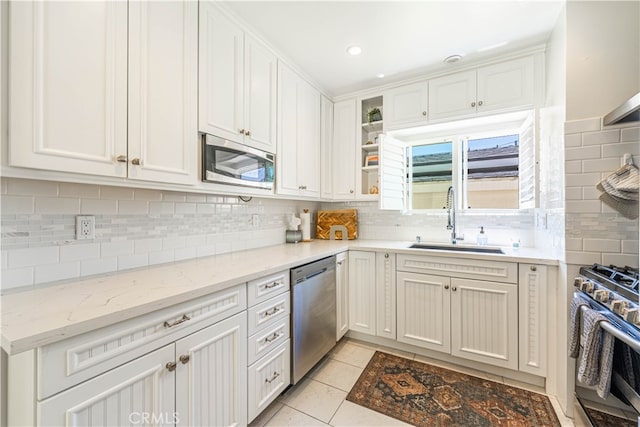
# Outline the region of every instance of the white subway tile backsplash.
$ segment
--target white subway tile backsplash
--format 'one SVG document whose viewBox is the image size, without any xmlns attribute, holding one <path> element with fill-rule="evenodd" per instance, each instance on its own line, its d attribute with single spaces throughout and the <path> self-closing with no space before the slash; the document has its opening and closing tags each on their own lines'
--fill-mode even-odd
<svg viewBox="0 0 640 427">
<path fill-rule="evenodd" d="M 586 252 L 612 252 L 619 253 L 621 249 L 621 244 L 620 240 L 606 239 L 597 239 L 585 238 L 583 241 L 583 250 Z"/>
<path fill-rule="evenodd" d="M 0 177 L 0 194 L 4 195 L 8 193 L 8 180 Z"/>
<path fill-rule="evenodd" d="M 631 266 L 638 267 L 638 256 L 634 255 L 615 253 L 602 253 L 602 263 L 606 265 Z"/>
<path fill-rule="evenodd" d="M 158 190 L 140 189 L 134 189 L 134 200 L 160 201 L 162 200 L 162 192 Z"/>
<path fill-rule="evenodd" d="M 613 130 L 608 130 L 596 132 L 590 132 L 582 134 L 582 146 L 595 145 L 602 145 L 602 144 L 618 142 L 620 141 L 620 129 L 615 129 Z"/>
<path fill-rule="evenodd" d="M 67 279 L 76 278 L 80 276 L 80 262 L 67 262 L 65 263 L 47 265 L 39 265 L 35 267 L 35 284 L 38 284 Z"/>
<path fill-rule="evenodd" d="M 578 147 L 582 146 L 582 135 L 578 133 L 579 134 L 575 134 L 565 135 L 564 139 L 565 145 L 564 143 L 565 147 Z"/>
<path fill-rule="evenodd" d="M 58 197 L 58 183 L 54 182 L 24 179 L 10 179 L 8 182 L 8 186 L 7 190 L 8 194 L 16 195 L 45 196 Z"/>
<path fill-rule="evenodd" d="M 81 199 L 81 214 L 108 215 L 117 214 L 117 208 L 118 202 L 115 200 L 88 199 Z"/>
<path fill-rule="evenodd" d="M 171 237 L 163 238 L 162 243 L 162 248 L 163 250 L 183 248 L 186 247 L 186 238 L 181 236 L 175 236 Z"/>
<path fill-rule="evenodd" d="M 171 262 L 175 261 L 174 260 L 174 250 L 167 250 L 165 251 L 150 252 L 148 255 L 148 264 L 153 265 Z"/>
<path fill-rule="evenodd" d="M 584 265 L 588 265 L 596 263 L 602 263 L 602 254 L 599 252 L 593 252 L 571 251 L 566 251 L 565 259 L 567 264 Z"/>
<path fill-rule="evenodd" d="M 114 257 L 114 256 L 132 254 L 134 253 L 134 241 L 130 240 L 118 240 L 114 241 L 101 243 L 101 255 L 103 258 Z"/>
<path fill-rule="evenodd" d="M 627 142 L 625 143 L 612 144 L 602 145 L 602 153 L 603 157 L 617 157 L 622 158 L 623 154 L 630 153 L 633 155 L 640 155 L 640 143 L 636 142 Z"/>
<path fill-rule="evenodd" d="M 1 256 L 1 269 L 7 269 L 8 267 L 8 253 L 5 249 L 0 252 Z"/>
<path fill-rule="evenodd" d="M 567 200 L 565 204 L 565 209 L 566 213 L 597 213 L 601 212 L 601 202 L 592 200 Z"/>
<path fill-rule="evenodd" d="M 139 215 L 148 214 L 149 212 L 148 201 L 140 200 L 118 200 L 118 214 Z"/>
<path fill-rule="evenodd" d="M 196 210 L 197 204 L 193 203 L 175 203 L 175 213 L 178 214 L 195 214 Z"/>
<path fill-rule="evenodd" d="M 570 161 L 565 161 L 565 173 L 571 174 L 575 174 L 583 172 L 582 167 L 582 161 L 580 160 L 572 160 Z"/>
<path fill-rule="evenodd" d="M 639 252 L 639 244 L 638 240 L 622 240 L 622 252 L 626 254 L 638 254 Z"/>
<path fill-rule="evenodd" d="M 172 214 L 175 212 L 174 203 L 172 202 L 166 202 L 151 201 L 149 204 L 149 214 Z"/>
<path fill-rule="evenodd" d="M 193 247 L 204 246 L 206 243 L 206 236 L 202 235 L 195 235 L 191 236 L 186 236 L 185 239 L 185 243 L 186 247 Z"/>
<path fill-rule="evenodd" d="M 1 272 L 1 287 L 2 291 L 4 291 L 15 288 L 20 287 L 29 286 L 34 284 L 34 267 L 25 267 L 27 268 L 7 269 L 3 269 Z"/>
<path fill-rule="evenodd" d="M 588 119 L 577 120 L 565 122 L 565 129 L 564 133 L 567 134 L 581 133 L 593 131 L 599 131 L 601 128 L 601 118 L 590 118 Z"/>
<path fill-rule="evenodd" d="M 583 200 L 599 200 L 600 195 L 602 194 L 596 187 L 592 186 L 588 187 L 584 187 L 582 188 L 583 196 Z"/>
<path fill-rule="evenodd" d="M 8 253 L 8 268 L 13 269 L 22 267 L 59 263 L 59 251 L 57 246 L 50 246 L 48 247 L 40 247 L 20 249 L 13 250 Z"/>
<path fill-rule="evenodd" d="M 594 186 L 599 183 L 602 179 L 601 173 L 584 173 L 582 174 L 567 174 L 565 177 L 565 187 Z"/>
<path fill-rule="evenodd" d="M 640 140 L 640 127 L 632 127 L 634 128 L 629 128 L 621 129 L 621 135 L 620 142 L 639 142 Z"/>
<path fill-rule="evenodd" d="M 70 183 L 59 183 L 59 196 L 62 197 L 83 198 L 92 199 L 100 199 L 100 187 L 97 185 L 82 184 Z"/>
<path fill-rule="evenodd" d="M 134 200 L 134 190 L 131 188 L 118 187 L 100 186 L 100 199 L 127 200 Z"/>
<path fill-rule="evenodd" d="M 565 151 L 565 161 L 573 160 L 596 159 L 601 157 L 601 150 L 600 146 L 588 146 L 590 147 L 567 148 Z"/>
<path fill-rule="evenodd" d="M 117 257 L 112 257 L 110 258 L 103 258 L 85 260 L 81 261 L 80 269 L 81 267 L 80 276 L 87 276 L 112 272 L 117 271 L 118 267 Z"/>
<path fill-rule="evenodd" d="M 583 172 L 587 173 L 592 172 L 612 172 L 616 170 L 620 167 L 620 160 L 617 158 L 601 158 L 603 159 L 585 160 L 582 161 L 583 167 L 582 165 Z"/>
<path fill-rule="evenodd" d="M 62 198 L 40 197 L 35 198 L 35 213 L 44 214 L 80 214 L 80 200 L 75 198 Z"/>
<path fill-rule="evenodd" d="M 197 257 L 197 251 L 195 247 L 187 247 L 183 248 L 179 248 L 174 250 L 174 253 L 175 261 L 178 261 L 192 259 Z"/>
<path fill-rule="evenodd" d="M 90 259 L 100 258 L 101 254 L 100 243 L 92 243 L 90 244 L 84 244 L 64 245 L 59 248 L 60 262 L 74 261 L 78 261 Z"/>
<path fill-rule="evenodd" d="M 172 202 L 185 202 L 186 200 L 186 194 L 184 193 L 175 192 L 163 191 L 162 194 L 162 199 L 163 201 Z"/>
<path fill-rule="evenodd" d="M 212 214 L 216 212 L 216 205 L 212 204 L 197 204 L 197 206 L 196 210 L 198 214 Z"/>
<path fill-rule="evenodd" d="M 212 256 L 216 254 L 216 249 L 215 244 L 210 244 L 212 245 L 206 245 L 200 246 L 196 248 L 197 252 L 197 257 L 201 257 Z"/>
<path fill-rule="evenodd" d="M 118 256 L 118 270 L 123 270 L 142 267 L 148 265 L 148 253 L 138 253 L 140 254 L 122 255 Z"/>
<path fill-rule="evenodd" d="M 205 203 L 206 201 L 206 197 L 205 195 L 197 194 L 187 194 L 186 199 L 187 202 L 192 203 Z"/>
<path fill-rule="evenodd" d="M 568 187 L 566 188 L 565 189 L 565 196 L 566 200 L 582 200 L 583 196 L 582 187 Z"/>
<path fill-rule="evenodd" d="M 153 239 L 147 239 L 135 240 L 134 245 L 134 253 L 138 254 L 139 253 L 147 253 L 152 251 L 156 251 L 162 248 L 162 239 L 158 238 Z"/>
<path fill-rule="evenodd" d="M 0 207 L 2 215 L 15 214 L 31 214 L 35 212 L 35 198 L 31 196 L 3 195 L 0 203 Z"/>
<path fill-rule="evenodd" d="M 582 251 L 583 249 L 583 239 L 579 238 L 566 238 L 565 243 L 566 250 L 573 251 Z"/>
</svg>

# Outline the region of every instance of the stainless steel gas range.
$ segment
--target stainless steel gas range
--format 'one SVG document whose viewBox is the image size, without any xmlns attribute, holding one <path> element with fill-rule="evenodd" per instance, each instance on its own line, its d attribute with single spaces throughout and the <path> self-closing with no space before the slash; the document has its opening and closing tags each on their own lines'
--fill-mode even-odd
<svg viewBox="0 0 640 427">
<path fill-rule="evenodd" d="M 637 268 L 627 267 L 605 266 L 597 264 L 580 268 L 580 275 L 575 279 L 574 284 L 577 293 L 587 297 L 591 309 L 596 310 L 606 317 L 607 322 L 600 322 L 600 327 L 615 337 L 615 343 L 613 361 L 613 371 L 611 381 L 611 393 L 634 408 L 636 412 L 640 415 L 640 305 L 639 294 L 640 280 Z"/>
</svg>

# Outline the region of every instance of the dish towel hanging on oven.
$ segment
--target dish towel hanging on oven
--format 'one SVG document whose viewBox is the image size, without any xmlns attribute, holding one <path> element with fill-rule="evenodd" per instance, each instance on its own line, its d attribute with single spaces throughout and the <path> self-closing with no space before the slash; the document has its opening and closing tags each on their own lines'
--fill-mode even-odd
<svg viewBox="0 0 640 427">
<path fill-rule="evenodd" d="M 571 301 L 570 310 L 570 329 L 569 333 L 570 341 L 569 356 L 576 359 L 579 355 L 580 349 L 580 307 L 584 305 L 589 306 L 589 301 L 583 296 L 577 293 Z"/>
<path fill-rule="evenodd" d="M 589 386 L 596 386 L 597 394 L 603 399 L 607 397 L 609 393 L 611 379 L 614 344 L 615 340 L 613 336 L 599 327 L 599 322 L 607 321 L 606 317 L 596 311 L 589 308 L 580 311 L 581 300 L 576 301 L 579 297 L 574 297 L 571 304 L 571 340 L 570 357 L 578 358 L 574 342 L 583 342 L 582 351 L 578 364 L 578 380 L 582 383 Z M 580 336 L 576 337 L 578 328 L 581 330 Z M 574 301 L 577 308 L 574 314 Z"/>
<path fill-rule="evenodd" d="M 602 193 L 599 198 L 603 202 L 619 212 L 625 217 L 630 219 L 634 219 L 638 218 L 638 212 L 639 172 L 637 167 L 630 161 L 601 181 L 596 187 Z"/>
</svg>

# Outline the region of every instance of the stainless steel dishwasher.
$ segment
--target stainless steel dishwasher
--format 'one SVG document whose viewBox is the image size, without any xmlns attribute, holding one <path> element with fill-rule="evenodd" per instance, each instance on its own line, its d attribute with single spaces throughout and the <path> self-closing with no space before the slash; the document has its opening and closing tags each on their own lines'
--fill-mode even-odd
<svg viewBox="0 0 640 427">
<path fill-rule="evenodd" d="M 292 358 L 291 379 L 294 385 L 336 345 L 336 296 L 335 255 L 290 270 L 292 289 Z"/>
</svg>

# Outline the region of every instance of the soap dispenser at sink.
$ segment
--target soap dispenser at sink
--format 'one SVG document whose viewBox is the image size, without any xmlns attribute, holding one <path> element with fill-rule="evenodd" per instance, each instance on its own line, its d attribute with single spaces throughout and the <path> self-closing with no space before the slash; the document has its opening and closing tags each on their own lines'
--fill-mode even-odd
<svg viewBox="0 0 640 427">
<path fill-rule="evenodd" d="M 485 229 L 482 225 L 476 239 L 478 245 L 483 246 L 487 246 L 489 240 L 487 234 L 484 230 Z"/>
</svg>

